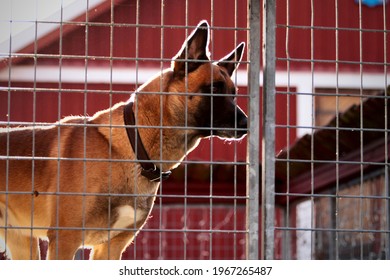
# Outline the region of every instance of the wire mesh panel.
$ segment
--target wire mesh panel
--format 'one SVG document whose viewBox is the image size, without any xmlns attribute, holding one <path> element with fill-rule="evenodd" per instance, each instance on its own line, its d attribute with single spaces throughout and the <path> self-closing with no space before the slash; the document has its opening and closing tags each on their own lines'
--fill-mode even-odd
<svg viewBox="0 0 390 280">
<path fill-rule="evenodd" d="M 277 39 L 276 56 L 276 96 L 285 96 L 287 103 L 282 109 L 290 112 L 284 122 L 276 121 L 276 138 L 285 137 L 287 144 L 285 148 L 277 151 L 275 158 L 276 206 L 282 213 L 281 226 L 275 227 L 275 236 L 283 244 L 281 252 L 275 252 L 275 258 L 294 259 L 389 259 L 388 122 L 388 88 L 389 81 L 388 64 L 389 50 L 388 46 L 389 10 L 388 1 L 309 1 L 279 0 L 277 6 L 276 35 Z M 297 107 L 297 116 L 291 115 L 291 107 L 295 103 Z"/>
<path fill-rule="evenodd" d="M 259 153 L 247 148 L 245 135 L 247 131 L 247 112 L 250 96 L 247 87 L 247 67 L 252 72 L 244 43 L 252 32 L 247 27 L 248 3 L 236 0 L 172 1 L 104 0 L 73 1 L 3 1 L 1 5 L 0 84 L 0 239 L 0 258 L 74 258 L 173 259 L 244 259 L 249 257 L 247 239 L 256 240 L 258 221 L 247 221 L 248 215 L 258 216 L 258 208 L 246 208 L 250 197 L 259 195 L 247 192 L 247 154 Z M 259 104 L 255 103 L 249 114 L 258 116 Z M 249 128 L 259 127 L 258 119 L 249 123 Z M 250 60 L 259 61 L 259 53 L 253 53 Z M 257 244 L 252 242 L 251 251 L 258 251 Z M 258 94 L 258 87 L 251 93 Z"/>
</svg>

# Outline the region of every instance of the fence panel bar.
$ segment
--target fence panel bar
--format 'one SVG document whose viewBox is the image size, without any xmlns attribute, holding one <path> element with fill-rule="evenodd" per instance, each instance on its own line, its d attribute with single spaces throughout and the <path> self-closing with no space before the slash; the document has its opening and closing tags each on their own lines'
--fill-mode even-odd
<svg viewBox="0 0 390 280">
<path fill-rule="evenodd" d="M 263 69 L 263 98 L 262 102 L 263 110 L 262 161 L 262 206 L 261 210 L 262 214 L 261 219 L 262 223 L 261 258 L 270 260 L 274 258 L 275 200 L 275 110 L 275 22 L 276 24 L 275 0 L 263 0 Z"/>
<path fill-rule="evenodd" d="M 247 160 L 249 163 L 247 170 L 247 194 L 249 198 L 247 204 L 247 211 L 246 215 L 248 235 L 247 233 L 246 251 L 247 259 L 258 259 L 259 255 L 259 149 L 260 105 L 259 83 L 260 63 L 260 0 L 248 0 L 248 62 L 248 91 L 249 95 L 248 114 L 249 121 L 248 128 L 249 129 L 247 155 Z"/>
</svg>

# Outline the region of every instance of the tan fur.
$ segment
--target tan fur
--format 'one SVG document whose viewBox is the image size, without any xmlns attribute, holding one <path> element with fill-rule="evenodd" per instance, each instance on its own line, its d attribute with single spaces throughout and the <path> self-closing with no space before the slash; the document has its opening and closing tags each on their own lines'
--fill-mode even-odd
<svg viewBox="0 0 390 280">
<path fill-rule="evenodd" d="M 123 250 L 128 246 L 145 223 L 152 208 L 159 185 L 140 175 L 140 166 L 137 162 L 124 127 L 123 110 L 126 103 L 118 103 L 111 108 L 98 112 L 91 117 L 68 117 L 48 127 L 4 128 L 0 130 L 0 237 L 4 239 L 13 259 L 35 259 L 39 257 L 37 239 L 41 237 L 50 239 L 48 257 L 52 259 L 73 259 L 75 253 L 80 246 L 93 246 L 93 259 L 120 259 Z M 195 115 L 204 97 L 197 94 L 191 98 L 182 94 L 187 92 L 198 93 L 202 86 L 219 81 L 225 83 L 227 90 L 235 87 L 225 70 L 215 64 L 204 62 L 184 78 L 176 73 L 173 67 L 161 73 L 137 90 L 134 109 L 138 126 L 197 127 Z M 170 170 L 178 166 L 185 155 L 196 147 L 202 137 L 196 129 L 165 128 L 144 128 L 139 129 L 140 136 L 151 160 L 159 166 L 159 161 L 164 160 L 161 166 L 162 171 Z M 160 95 L 155 92 L 170 93 Z"/>
</svg>

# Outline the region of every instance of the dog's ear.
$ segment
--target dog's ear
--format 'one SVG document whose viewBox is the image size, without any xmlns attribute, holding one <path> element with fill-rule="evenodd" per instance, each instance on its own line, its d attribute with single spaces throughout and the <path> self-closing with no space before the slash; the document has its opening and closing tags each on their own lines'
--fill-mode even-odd
<svg viewBox="0 0 390 280">
<path fill-rule="evenodd" d="M 186 71 L 190 72 L 193 71 L 201 65 L 205 61 L 209 61 L 209 53 L 208 49 L 209 41 L 209 24 L 205 21 L 201 21 L 196 28 L 190 35 L 184 43 L 182 47 L 178 53 L 174 58 L 173 63 L 173 68 L 175 73 L 184 75 Z M 187 63 L 187 69 L 185 68 Z"/>
<path fill-rule="evenodd" d="M 220 60 L 218 61 L 217 65 L 226 69 L 229 75 L 231 76 L 238 66 L 242 58 L 245 45 L 245 43 L 241 42 L 233 51 Z"/>
</svg>

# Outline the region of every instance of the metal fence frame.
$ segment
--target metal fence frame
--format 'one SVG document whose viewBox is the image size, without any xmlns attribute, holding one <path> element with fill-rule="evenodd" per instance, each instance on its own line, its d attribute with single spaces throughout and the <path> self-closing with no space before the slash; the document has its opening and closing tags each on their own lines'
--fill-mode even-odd
<svg viewBox="0 0 390 280">
<path fill-rule="evenodd" d="M 246 247 L 248 259 L 258 259 L 260 239 L 259 238 L 259 166 L 259 144 L 260 114 L 259 110 L 260 98 L 259 88 L 260 62 L 260 1 L 252 0 L 248 0 L 248 60 L 250 63 L 248 66 L 248 92 L 250 96 L 250 100 L 248 112 L 249 121 L 248 128 L 250 132 L 248 136 L 248 144 L 247 148 L 248 152 L 247 183 L 247 194 L 248 198 L 247 205 L 247 223 L 248 235 Z"/>
<path fill-rule="evenodd" d="M 262 231 L 262 243 L 261 250 L 262 254 L 261 259 L 274 259 L 275 237 L 274 231 L 275 221 L 275 132 L 275 77 L 276 69 L 275 64 L 276 42 L 275 32 L 276 26 L 276 0 L 264 0 L 263 19 L 263 83 L 263 120 L 262 124 L 263 128 L 262 145 Z"/>
<path fill-rule="evenodd" d="M 275 191 L 275 166 L 274 162 L 275 152 L 275 50 L 276 6 L 276 1 L 263 0 L 263 9 L 260 9 L 260 1 L 249 1 L 248 20 L 249 32 L 248 39 L 250 62 L 248 70 L 248 91 L 250 94 L 249 123 L 248 156 L 248 163 L 249 161 L 247 180 L 248 188 L 248 228 L 249 232 L 247 244 L 247 248 L 248 259 L 258 259 L 258 248 L 260 248 L 260 259 L 274 259 L 274 247 L 275 199 L 274 195 Z M 258 208 L 260 195 L 258 186 L 260 175 L 259 171 L 260 167 L 258 155 L 260 147 L 260 136 L 259 132 L 260 126 L 260 114 L 259 110 L 260 98 L 259 88 L 260 82 L 260 62 L 262 62 L 263 70 L 262 120 L 261 124 L 262 128 L 262 132 L 261 151 L 262 151 L 261 210 Z M 261 211 L 261 233 L 257 234 L 260 225 L 254 221 L 259 221 L 259 214 Z M 261 33 L 263 37 L 263 47 L 260 46 Z M 260 15 L 263 14 L 262 23 L 262 30 Z M 259 58 L 262 52 L 262 60 Z"/>
</svg>

